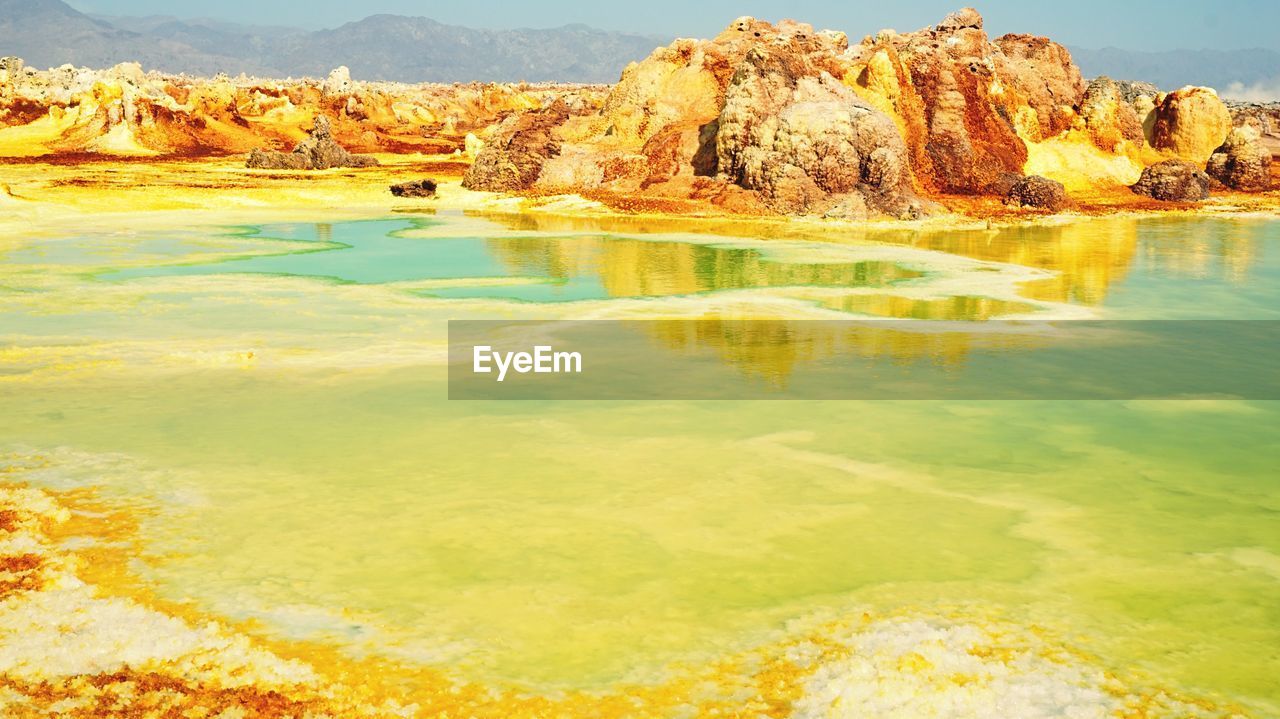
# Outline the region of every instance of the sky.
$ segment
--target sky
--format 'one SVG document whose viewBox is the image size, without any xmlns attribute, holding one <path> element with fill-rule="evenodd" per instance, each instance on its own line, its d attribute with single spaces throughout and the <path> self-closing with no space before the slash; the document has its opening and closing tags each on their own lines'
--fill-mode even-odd
<svg viewBox="0 0 1280 719">
<path fill-rule="evenodd" d="M 216 3 L 178 3 L 171 0 L 68 0 L 71 5 L 84 12 L 111 15 L 175 15 L 181 17 L 209 17 L 249 24 L 287 25 L 312 29 L 333 27 L 377 13 L 424 16 L 446 23 L 479 28 L 541 28 L 580 23 L 603 29 L 664 37 L 713 35 L 738 16 L 749 14 L 769 21 L 789 17 L 823 28 L 841 29 L 855 39 L 885 27 L 905 32 L 935 23 L 966 0 L 917 0 L 873 2 L 858 0 L 597 0 L 585 2 L 578 0 L 364 0 L 308 0 L 303 11 L 300 3 L 265 0 L 222 0 Z M 1013 31 L 1045 35 L 1065 44 L 1088 48 L 1115 47 L 1132 50 L 1280 48 L 1280 0 L 1071 0 L 1057 3 L 1040 0 L 978 0 L 975 4 L 987 20 L 986 28 L 993 36 Z"/>
</svg>

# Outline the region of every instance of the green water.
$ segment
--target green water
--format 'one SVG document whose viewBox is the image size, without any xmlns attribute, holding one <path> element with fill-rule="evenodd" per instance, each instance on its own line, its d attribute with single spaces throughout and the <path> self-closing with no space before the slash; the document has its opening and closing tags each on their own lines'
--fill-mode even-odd
<svg viewBox="0 0 1280 719">
<path fill-rule="evenodd" d="M 433 237 L 430 241 L 414 241 L 413 231 L 440 228 L 451 234 L 448 223 L 437 220 L 387 220 L 323 225 L 275 225 L 253 230 L 251 236 L 312 245 L 307 251 L 250 256 L 207 263 L 136 267 L 103 275 L 110 280 L 141 277 L 247 273 L 314 277 L 355 284 L 381 284 L 436 280 L 460 280 L 459 285 L 417 290 L 425 296 L 451 298 L 496 298 L 536 302 L 558 302 L 619 297 L 648 297 L 695 294 L 720 290 L 765 287 L 811 286 L 839 288 L 890 285 L 896 280 L 917 277 L 921 274 L 888 262 L 865 261 L 785 263 L 762 256 L 762 249 L 610 236 Z M 634 262 L 640 265 L 622 283 L 610 282 L 612 268 Z M 464 280 L 487 280 L 509 278 L 512 283 L 470 285 Z"/>
<path fill-rule="evenodd" d="M 1231 400 L 1094 402 L 448 402 L 443 361 L 446 319 L 712 316 L 1000 318 L 1280 318 L 1280 220 L 1112 220 L 1024 230 L 761 239 L 644 232 L 644 228 L 555 228 L 519 219 L 443 216 L 366 222 L 15 240 L 0 250 L 0 447 L 21 478 L 47 486 L 93 485 L 164 509 L 143 526 L 152 555 L 136 567 L 165 594 L 235 618 L 257 618 L 273 634 L 333 642 L 357 654 L 377 654 L 453 668 L 466 676 L 538 687 L 601 685 L 656 676 L 667 662 L 702 662 L 779 637 L 791 620 L 840 615 L 854 607 L 989 612 L 1063 632 L 1109 667 L 1146 672 L 1169 687 L 1275 711 L 1280 648 L 1280 410 L 1275 403 Z"/>
</svg>

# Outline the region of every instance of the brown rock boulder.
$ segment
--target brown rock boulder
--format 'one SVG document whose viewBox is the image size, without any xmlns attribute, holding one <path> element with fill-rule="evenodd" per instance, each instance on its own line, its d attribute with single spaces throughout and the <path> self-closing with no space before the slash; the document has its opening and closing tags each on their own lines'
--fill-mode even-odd
<svg viewBox="0 0 1280 719">
<path fill-rule="evenodd" d="M 982 29 L 984 20 L 977 10 L 971 7 L 965 7 L 957 11 L 949 14 L 936 27 L 937 32 L 951 32 L 963 29 Z"/>
<path fill-rule="evenodd" d="M 515 115 L 501 123 L 464 176 L 461 184 L 468 189 L 499 192 L 510 192 L 530 189 L 538 179 L 546 162 L 560 154 L 562 144 L 555 131 L 570 117 L 570 109 L 565 102 L 558 100 L 548 107 Z"/>
<path fill-rule="evenodd" d="M 1206 170 L 1210 177 L 1233 189 L 1252 192 L 1266 191 L 1270 188 L 1272 158 L 1270 150 L 1264 144 L 1260 133 L 1252 127 L 1238 127 L 1231 131 L 1225 143 L 1210 157 Z"/>
<path fill-rule="evenodd" d="M 761 47 L 793 64 L 794 75 L 816 75 L 824 70 L 838 77 L 844 72 L 838 58 L 848 48 L 847 39 L 840 33 L 816 31 L 807 24 L 784 20 L 775 25 L 750 17 L 739 17 L 713 40 L 677 40 L 667 48 L 660 48 L 643 61 L 627 67 L 598 116 L 579 123 L 592 131 L 574 138 L 590 146 L 604 166 L 603 181 L 611 177 L 634 181 L 645 187 L 676 181 L 656 192 L 688 192 L 694 177 L 716 177 L 716 136 L 728 89 L 749 53 Z M 632 166 L 638 156 L 649 165 L 643 172 Z"/>
<path fill-rule="evenodd" d="M 1139 181 L 1130 188 L 1133 192 L 1162 201 L 1193 202 L 1201 201 L 1209 197 L 1210 177 L 1196 165 L 1186 161 L 1173 159 L 1161 162 L 1144 169 Z"/>
<path fill-rule="evenodd" d="M 1222 145 L 1232 127 L 1230 112 L 1211 88 L 1188 86 L 1170 93 L 1156 106 L 1151 142 L 1153 147 L 1173 153 L 1182 159 L 1203 165 L 1218 147 Z"/>
<path fill-rule="evenodd" d="M 1228 107 L 1233 119 L 1233 124 L 1237 127 L 1247 126 L 1260 133 L 1262 144 L 1270 149 L 1273 159 L 1280 156 L 1280 100 L 1270 102 L 1229 102 Z"/>
<path fill-rule="evenodd" d="M 789 214 L 830 214 L 860 218 L 872 214 L 909 215 L 913 198 L 906 147 L 892 120 L 866 103 L 828 73 L 805 62 L 803 57 L 761 46 L 748 53 L 728 89 L 716 136 L 716 165 L 723 178 L 742 187 L 759 191 L 774 210 Z"/>
<path fill-rule="evenodd" d="M 1006 197 L 1008 203 L 1014 205 L 1057 212 L 1064 210 L 1070 205 L 1064 186 L 1058 182 L 1044 177 L 1032 175 L 1021 179 L 1011 187 Z"/>
<path fill-rule="evenodd" d="M 1100 76 L 1089 83 L 1077 109 L 1079 116 L 1084 122 L 1093 144 L 1104 151 L 1115 152 L 1124 143 L 1132 143 L 1140 146 L 1145 143 L 1145 134 L 1141 120 L 1132 102 L 1128 99 L 1126 86 L 1105 76 Z"/>
<path fill-rule="evenodd" d="M 1017 87 L 1025 93 L 1028 104 L 1036 113 L 1040 139 L 1052 137 L 1070 128 L 1076 116 L 1075 107 L 1084 95 L 1086 87 L 1079 70 L 1065 47 L 1046 38 L 1027 34 L 1007 34 L 993 41 L 1007 59 L 1007 67 Z"/>
<path fill-rule="evenodd" d="M 1040 113 L 1030 106 L 1029 96 L 1036 95 L 1045 101 L 1044 128 L 1050 131 L 1057 127 L 1055 99 L 1047 89 L 1060 73 L 1031 71 L 1029 58 L 1059 54 L 1035 43 L 1010 40 L 1010 47 L 1025 57 L 1011 59 L 983 32 L 981 16 L 969 9 L 954 13 L 934 28 L 901 34 L 886 31 L 865 39 L 847 53 L 851 67 L 845 77 L 865 99 L 894 116 L 905 135 L 915 176 L 925 190 L 947 193 L 981 193 L 1007 175 L 1020 175 L 1029 154 L 1018 129 L 1021 125 L 1030 136 L 1042 134 Z M 1071 71 L 1064 69 L 1060 76 L 1069 78 Z"/>
<path fill-rule="evenodd" d="M 401 183 L 390 186 L 389 190 L 395 197 L 426 198 L 435 197 L 437 192 L 438 184 L 434 179 L 428 178 Z"/>
<path fill-rule="evenodd" d="M 251 152 L 246 162 L 246 167 L 256 169 L 318 170 L 339 167 L 366 167 L 379 165 L 377 159 L 370 156 L 352 154 L 338 144 L 333 138 L 329 117 L 318 115 L 314 121 L 314 126 L 308 138 L 299 143 L 291 153 L 286 153 L 256 149 Z"/>
</svg>

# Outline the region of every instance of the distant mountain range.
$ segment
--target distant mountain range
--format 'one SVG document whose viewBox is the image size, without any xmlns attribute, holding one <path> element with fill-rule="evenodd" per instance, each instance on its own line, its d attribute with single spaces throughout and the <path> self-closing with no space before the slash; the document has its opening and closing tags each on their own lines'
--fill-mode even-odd
<svg viewBox="0 0 1280 719">
<path fill-rule="evenodd" d="M 34 67 L 53 67 L 67 63 L 92 67 L 104 67 L 135 60 L 148 69 L 204 75 L 245 73 L 270 77 L 324 76 L 337 65 L 347 65 L 356 79 L 414 82 L 519 81 L 614 83 L 627 62 L 642 59 L 668 39 L 602 31 L 578 24 L 549 29 L 481 30 L 445 25 L 428 18 L 376 15 L 332 29 L 311 32 L 294 28 L 239 25 L 221 21 L 150 17 L 89 16 L 58 0 L 0 0 L 0 55 L 17 55 Z"/>
<path fill-rule="evenodd" d="M 446 25 L 427 18 L 379 14 L 332 29 L 312 31 L 288 27 L 250 26 L 215 20 L 196 20 L 162 16 L 142 17 L 89 16 L 58 0 L 0 0 L 0 55 L 17 55 L 36 68 L 70 64 L 104 68 L 126 61 L 139 61 L 145 68 L 202 75 L 245 73 L 270 77 L 324 76 L 337 65 L 347 65 L 356 79 L 414 82 L 519 81 L 615 83 L 627 62 L 641 59 L 670 39 L 603 31 L 577 24 L 550 29 L 484 30 Z M 1210 85 L 1231 95 L 1280 98 L 1280 52 L 1265 49 L 1221 51 L 1207 50 L 1146 53 L 1110 48 L 1098 50 L 1070 48 L 1085 77 L 1101 75 L 1152 82 L 1167 90 L 1190 84 Z"/>
</svg>

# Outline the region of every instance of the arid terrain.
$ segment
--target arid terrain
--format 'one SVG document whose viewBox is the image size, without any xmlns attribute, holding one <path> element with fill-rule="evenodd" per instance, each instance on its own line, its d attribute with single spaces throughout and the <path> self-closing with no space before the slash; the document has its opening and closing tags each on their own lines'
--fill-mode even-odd
<svg viewBox="0 0 1280 719">
<path fill-rule="evenodd" d="M 314 163 L 250 161 L 252 168 L 303 171 L 303 175 L 233 170 L 254 149 L 289 154 L 323 116 L 338 147 L 353 153 L 379 153 L 388 167 L 344 169 L 340 177 L 351 194 L 372 185 L 430 177 L 471 190 L 534 198 L 576 196 L 596 205 L 628 212 L 805 216 L 850 220 L 923 218 L 953 215 L 1008 220 L 1057 212 L 1186 211 L 1208 200 L 1214 208 L 1263 209 L 1275 206 L 1273 155 L 1280 151 L 1280 107 L 1225 103 L 1209 88 L 1188 87 L 1164 94 L 1140 82 L 1082 78 L 1065 47 L 1029 34 L 988 38 L 979 14 L 967 8 L 915 33 L 883 31 L 854 42 L 844 34 L 788 21 L 776 25 L 741 17 L 713 40 L 679 40 L 626 69 L 615 86 L 469 84 L 417 85 L 360 82 L 341 67 L 322 80 L 165 76 L 128 63 L 104 71 L 65 67 L 38 72 L 9 57 L 0 68 L 0 151 L 10 195 L 40 201 L 72 186 L 116 192 L 112 176 L 154 175 L 155 184 L 231 194 L 275 190 L 295 179 L 311 182 Z"/>
</svg>

